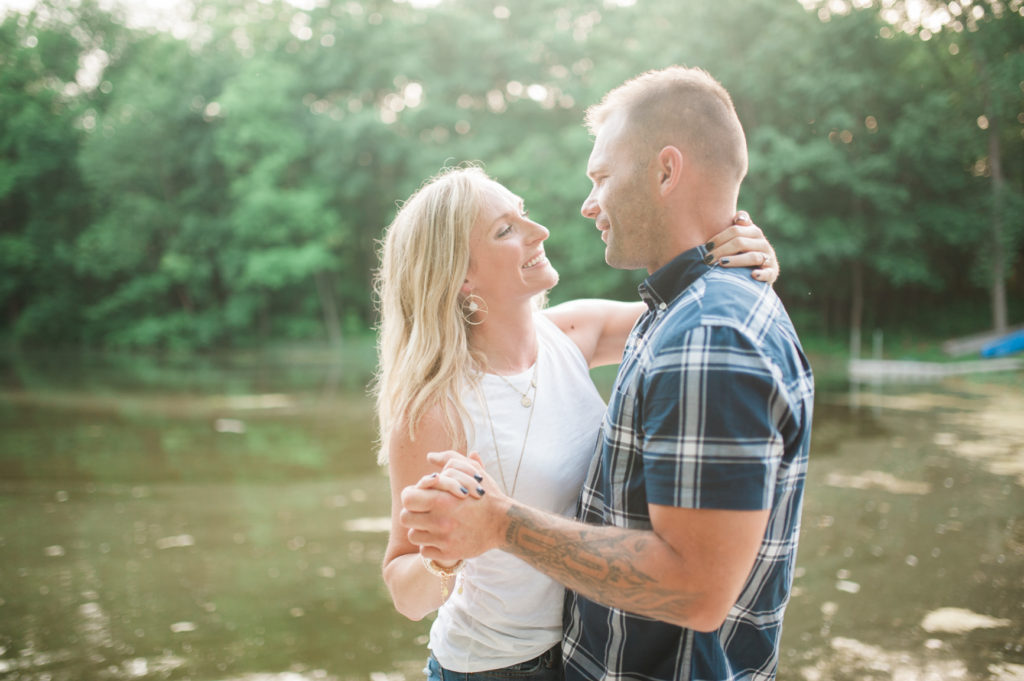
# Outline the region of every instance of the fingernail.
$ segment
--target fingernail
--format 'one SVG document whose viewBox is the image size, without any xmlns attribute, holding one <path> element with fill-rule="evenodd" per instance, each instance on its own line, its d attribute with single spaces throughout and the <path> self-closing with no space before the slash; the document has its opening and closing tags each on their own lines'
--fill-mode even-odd
<svg viewBox="0 0 1024 681">
<path fill-rule="evenodd" d="M 435 472 L 436 473 L 431 474 L 430 478 L 437 478 L 439 474 Z"/>
<path fill-rule="evenodd" d="M 475 478 L 478 482 L 482 482 L 483 478 L 484 477 L 480 474 L 474 474 L 474 480 Z"/>
<path fill-rule="evenodd" d="M 714 261 L 714 257 L 711 253 L 707 253 L 703 259 L 703 262 L 708 265 L 711 265 Z"/>
<path fill-rule="evenodd" d="M 710 241 L 705 244 L 705 248 L 709 251 L 713 250 L 716 244 L 712 241 Z"/>
<path fill-rule="evenodd" d="M 485 494 L 485 490 L 481 487 L 478 486 L 476 492 L 482 496 Z"/>
<path fill-rule="evenodd" d="M 462 486 L 459 487 L 460 491 L 464 494 L 468 494 L 468 489 Z"/>
<path fill-rule="evenodd" d="M 722 263 L 720 264 L 727 265 L 730 261 L 730 259 L 728 258 L 722 258 L 720 262 Z"/>
<path fill-rule="evenodd" d="M 749 222 L 750 218 L 749 214 L 745 211 L 738 211 L 738 219 L 741 220 Z"/>
</svg>

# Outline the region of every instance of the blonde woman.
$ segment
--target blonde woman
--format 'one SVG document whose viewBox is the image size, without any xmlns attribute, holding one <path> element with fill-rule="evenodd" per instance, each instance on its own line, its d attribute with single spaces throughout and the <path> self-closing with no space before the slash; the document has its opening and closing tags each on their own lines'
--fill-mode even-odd
<svg viewBox="0 0 1024 681">
<path fill-rule="evenodd" d="M 627 336 L 645 304 L 581 299 L 544 309 L 545 295 L 559 280 L 544 253 L 548 230 L 529 218 L 522 200 L 475 166 L 446 169 L 425 184 L 405 202 L 385 235 L 377 284 L 380 309 L 379 370 L 375 386 L 382 447 L 379 460 L 389 466 L 392 500 L 392 526 L 383 566 L 384 578 L 397 610 L 414 621 L 439 611 L 430 631 L 429 679 L 560 679 L 563 587 L 509 554 L 494 550 L 471 560 L 446 565 L 423 560 L 400 522 L 402 489 L 437 471 L 426 459 L 428 451 L 478 451 L 486 469 L 508 494 L 530 505 L 566 515 L 572 514 L 590 461 L 605 406 L 589 376 L 589 368 L 619 362 Z M 773 282 L 778 272 L 771 246 L 747 219 L 745 225 L 733 225 L 717 236 L 710 257 L 728 267 L 762 265 L 752 275 Z M 469 489 L 442 475 L 435 484 L 459 497 L 480 496 L 483 488 Z"/>
</svg>

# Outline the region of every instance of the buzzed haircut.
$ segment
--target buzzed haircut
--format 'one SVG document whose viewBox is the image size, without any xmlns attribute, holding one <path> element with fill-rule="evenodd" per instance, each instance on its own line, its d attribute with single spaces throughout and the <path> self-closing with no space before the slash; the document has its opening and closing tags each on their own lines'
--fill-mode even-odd
<svg viewBox="0 0 1024 681">
<path fill-rule="evenodd" d="M 585 125 L 594 136 L 611 115 L 621 112 L 625 115 L 629 132 L 643 151 L 655 152 L 666 146 L 676 146 L 716 177 L 739 183 L 746 174 L 748 161 L 745 137 L 731 98 L 723 86 L 703 69 L 674 66 L 663 69 L 648 71 L 628 81 L 607 93 L 601 102 L 588 108 L 585 114 Z"/>
</svg>

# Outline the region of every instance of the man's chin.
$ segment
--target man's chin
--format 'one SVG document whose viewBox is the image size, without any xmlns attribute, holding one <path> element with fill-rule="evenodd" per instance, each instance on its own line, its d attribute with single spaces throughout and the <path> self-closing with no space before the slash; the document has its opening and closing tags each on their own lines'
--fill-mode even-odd
<svg viewBox="0 0 1024 681">
<path fill-rule="evenodd" d="M 605 260 L 606 264 L 613 268 L 623 270 L 634 270 L 643 269 L 647 266 L 642 264 L 623 256 L 623 255 L 613 251 L 611 248 L 606 248 L 605 255 Z"/>
</svg>

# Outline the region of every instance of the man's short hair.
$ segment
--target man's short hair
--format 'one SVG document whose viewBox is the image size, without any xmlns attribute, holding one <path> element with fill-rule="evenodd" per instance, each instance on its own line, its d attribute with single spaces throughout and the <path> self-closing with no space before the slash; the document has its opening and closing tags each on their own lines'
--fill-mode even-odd
<svg viewBox="0 0 1024 681">
<path fill-rule="evenodd" d="M 719 179 L 740 182 L 746 174 L 748 161 L 745 137 L 731 98 L 723 86 L 703 69 L 674 66 L 663 69 L 648 71 L 628 81 L 607 93 L 600 103 L 589 107 L 585 115 L 585 125 L 594 136 L 613 113 L 624 112 L 629 129 L 640 149 L 654 153 L 668 145 L 676 146 Z"/>
</svg>

